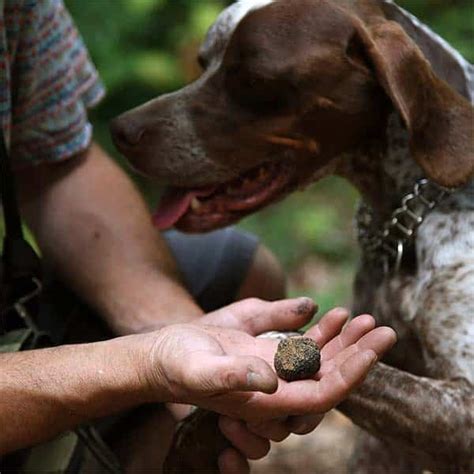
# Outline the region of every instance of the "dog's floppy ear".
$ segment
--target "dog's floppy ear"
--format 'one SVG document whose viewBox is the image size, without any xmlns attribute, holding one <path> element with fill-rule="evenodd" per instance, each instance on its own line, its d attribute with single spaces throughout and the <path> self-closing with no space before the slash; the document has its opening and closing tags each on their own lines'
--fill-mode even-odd
<svg viewBox="0 0 474 474">
<path fill-rule="evenodd" d="M 474 175 L 473 108 L 470 103 L 434 74 L 429 63 L 420 50 L 398 23 L 381 19 L 368 26 L 356 19 L 356 37 L 351 41 L 360 40 L 369 65 L 373 69 L 380 84 L 401 116 L 409 132 L 411 154 L 429 178 L 442 186 L 455 187 L 464 184 Z"/>
</svg>

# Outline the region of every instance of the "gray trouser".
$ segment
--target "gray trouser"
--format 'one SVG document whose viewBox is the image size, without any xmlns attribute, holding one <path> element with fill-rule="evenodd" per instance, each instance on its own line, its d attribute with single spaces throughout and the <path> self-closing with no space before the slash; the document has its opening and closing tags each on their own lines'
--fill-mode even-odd
<svg viewBox="0 0 474 474">
<path fill-rule="evenodd" d="M 186 286 L 189 292 L 193 295 L 204 311 L 209 312 L 232 302 L 246 275 L 258 244 L 258 239 L 252 235 L 234 228 L 228 228 L 201 235 L 184 234 L 176 231 L 167 231 L 164 235 L 176 260 Z"/>
</svg>

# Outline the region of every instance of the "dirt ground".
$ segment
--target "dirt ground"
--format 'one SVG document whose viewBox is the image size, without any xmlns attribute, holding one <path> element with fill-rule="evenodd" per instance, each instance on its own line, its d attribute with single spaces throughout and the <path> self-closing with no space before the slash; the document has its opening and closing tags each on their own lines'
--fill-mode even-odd
<svg viewBox="0 0 474 474">
<path fill-rule="evenodd" d="M 354 448 L 357 429 L 345 416 L 334 410 L 328 414 L 320 425 L 313 433 L 303 436 L 292 435 L 282 443 L 273 443 L 271 452 L 266 458 L 252 463 L 252 473 L 259 474 L 349 474 L 347 468 L 347 462 Z"/>
</svg>

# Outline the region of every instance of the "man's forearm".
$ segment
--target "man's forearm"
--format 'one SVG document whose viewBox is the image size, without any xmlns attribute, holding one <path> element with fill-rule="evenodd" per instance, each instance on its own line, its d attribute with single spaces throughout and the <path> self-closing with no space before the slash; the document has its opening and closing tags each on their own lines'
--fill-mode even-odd
<svg viewBox="0 0 474 474">
<path fill-rule="evenodd" d="M 141 369 L 145 366 L 146 353 L 149 336 L 145 335 L 124 337 L 109 341 L 91 344 L 78 345 L 0 355 L 0 455 L 18 449 L 45 441 L 60 433 L 88 420 L 108 415 L 150 401 L 150 391 Z M 158 390 L 152 398 L 157 401 L 161 400 Z"/>
<path fill-rule="evenodd" d="M 59 164 L 45 165 L 33 170 L 24 171 L 19 176 L 23 213 L 35 235 L 45 258 L 57 272 L 66 278 L 73 288 L 102 314 L 117 333 L 123 334 L 155 328 L 162 324 L 187 320 L 191 317 L 200 315 L 201 311 L 180 283 L 175 264 L 165 243 L 151 224 L 149 213 L 141 197 L 127 176 L 94 144 L 82 158 Z"/>
</svg>

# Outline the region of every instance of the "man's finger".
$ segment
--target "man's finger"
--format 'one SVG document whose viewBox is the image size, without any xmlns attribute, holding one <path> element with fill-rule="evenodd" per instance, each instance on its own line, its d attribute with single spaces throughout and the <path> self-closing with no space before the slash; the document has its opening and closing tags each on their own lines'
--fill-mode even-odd
<svg viewBox="0 0 474 474">
<path fill-rule="evenodd" d="M 313 431 L 320 423 L 325 416 L 321 414 L 311 414 L 309 415 L 297 416 L 293 416 L 289 418 L 286 424 L 288 428 L 292 433 L 300 435 L 304 435 L 309 433 Z"/>
<path fill-rule="evenodd" d="M 269 439 L 275 442 L 281 442 L 289 436 L 291 432 L 287 425 L 286 419 L 283 419 L 283 421 L 277 420 L 271 420 L 259 423 L 247 423 L 247 428 L 253 433 L 263 438 Z"/>
<path fill-rule="evenodd" d="M 396 341 L 396 334 L 391 328 L 385 327 L 378 327 L 364 335 L 357 341 L 336 354 L 332 357 L 327 357 L 324 353 L 322 356 L 322 364 L 317 377 L 321 378 L 332 371 L 341 366 L 356 353 L 371 349 L 377 354 L 377 358 L 380 359 L 384 354 L 388 350 L 393 346 Z"/>
<path fill-rule="evenodd" d="M 350 321 L 340 334 L 333 338 L 325 344 L 321 351 L 322 360 L 328 360 L 343 350 L 356 342 L 375 327 L 375 321 L 373 317 L 369 315 L 361 315 Z M 311 329 L 307 335 L 311 336 Z"/>
<path fill-rule="evenodd" d="M 187 364 L 186 377 L 186 385 L 191 392 L 197 393 L 207 396 L 222 394 L 238 391 L 258 391 L 266 393 L 272 393 L 276 391 L 278 386 L 278 380 L 276 375 L 268 363 L 259 357 L 249 356 L 229 356 L 225 355 L 213 356 L 205 354 L 197 357 Z"/>
<path fill-rule="evenodd" d="M 318 323 L 307 332 L 306 335 L 313 338 L 321 349 L 326 343 L 338 335 L 349 317 L 349 311 L 344 308 L 334 308 L 323 316 Z"/>
<path fill-rule="evenodd" d="M 333 408 L 346 398 L 351 391 L 363 382 L 370 369 L 377 362 L 377 354 L 371 349 L 365 351 L 357 352 L 346 360 L 342 365 L 321 378 L 318 384 L 318 392 L 314 399 L 312 409 L 313 412 L 326 412 Z"/>
<path fill-rule="evenodd" d="M 224 435 L 232 444 L 238 450 L 248 459 L 256 460 L 260 459 L 266 455 L 270 448 L 270 443 L 268 440 L 249 431 L 243 421 L 233 419 L 228 417 L 223 416 L 219 418 L 219 428 Z"/>
<path fill-rule="evenodd" d="M 272 330 L 279 330 L 281 331 L 298 329 L 308 323 L 317 311 L 317 305 L 309 298 L 303 297 L 300 298 L 284 300 L 273 302 L 268 302 L 254 298 L 247 299 L 233 304 L 201 318 L 200 322 L 204 324 L 217 326 L 244 331 L 252 335 L 258 335 L 264 332 Z"/>
<path fill-rule="evenodd" d="M 246 459 L 236 450 L 232 448 L 228 448 L 223 451 L 220 455 L 218 461 L 218 465 L 220 474 L 250 474 L 250 468 L 248 463 Z"/>
<path fill-rule="evenodd" d="M 381 326 L 374 329 L 365 335 L 356 343 L 359 350 L 371 349 L 376 352 L 379 359 L 383 356 L 385 352 L 389 350 L 397 341 L 397 337 L 396 333 L 391 327 Z"/>
</svg>

